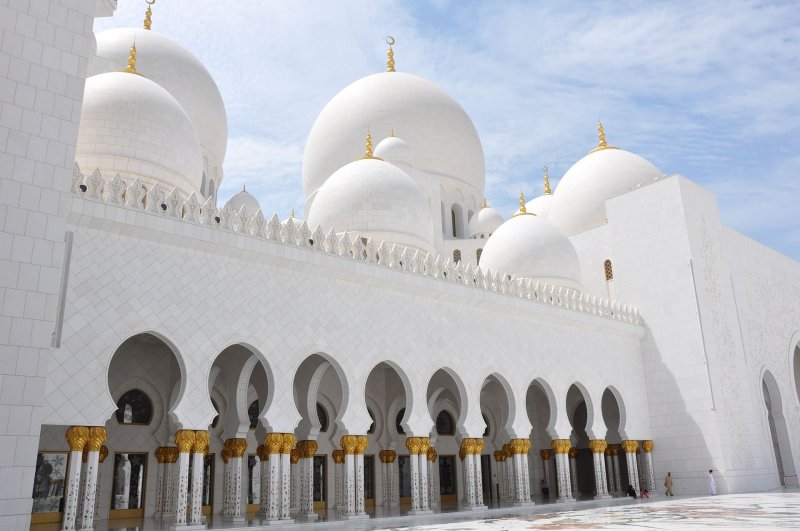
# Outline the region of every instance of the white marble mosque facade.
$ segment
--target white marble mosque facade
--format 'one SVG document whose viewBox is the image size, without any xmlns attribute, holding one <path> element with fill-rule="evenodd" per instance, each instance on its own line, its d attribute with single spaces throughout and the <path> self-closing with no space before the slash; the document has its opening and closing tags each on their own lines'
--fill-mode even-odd
<svg viewBox="0 0 800 531">
<path fill-rule="evenodd" d="M 713 194 L 679 174 L 650 176 L 603 201 L 604 222 L 581 231 L 546 232 L 525 216 L 512 217 L 494 252 L 510 269 L 487 274 L 477 268 L 477 255 L 499 227 L 472 223 L 483 196 L 482 151 L 464 167 L 443 168 L 440 183 L 430 180 L 441 160 L 422 152 L 411 166 L 401 148 L 374 148 L 386 158 L 369 178 L 393 180 L 386 197 L 400 203 L 420 197 L 430 206 L 430 233 L 410 222 L 402 225 L 413 237 L 392 231 L 393 209 L 380 210 L 380 226 L 337 234 L 337 225 L 317 228 L 298 219 L 282 221 L 252 204 L 215 203 L 225 145 L 201 131 L 193 141 L 205 162 L 175 163 L 178 168 L 203 167 L 205 172 L 169 185 L 169 175 L 141 175 L 76 165 L 78 143 L 83 84 L 89 72 L 104 76 L 114 61 L 99 57 L 91 32 L 93 17 L 112 15 L 115 1 L 62 1 L 43 9 L 32 2 L 0 6 L 8 68 L 0 61 L 0 87 L 15 87 L 17 96 L 0 107 L 0 133 L 8 136 L 0 155 L 1 312 L 0 449 L 0 530 L 28 528 L 37 452 L 72 451 L 61 521 L 64 529 L 86 529 L 111 516 L 115 456 L 128 452 L 148 454 L 139 481 L 144 494 L 139 516 L 158 517 L 188 528 L 205 528 L 198 490 L 208 481 L 213 518 L 305 523 L 314 489 L 314 456 L 324 458 L 324 502 L 345 518 L 368 518 L 376 504 L 421 514 L 450 503 L 465 511 L 489 505 L 542 503 L 541 480 L 550 486 L 549 502 L 619 495 L 631 482 L 637 489 L 659 487 L 670 470 L 678 492 L 704 492 L 706 470 L 714 468 L 721 492 L 743 492 L 796 484 L 800 455 L 800 264 L 722 225 Z M 136 388 L 149 398 L 152 412 L 146 424 L 118 422 L 115 413 L 122 395 Z M 314 202 L 326 194 L 347 194 L 347 175 L 339 174 L 339 189 L 305 175 L 308 218 L 333 219 L 338 212 L 314 213 Z M 357 157 L 339 161 L 307 149 L 307 167 L 333 172 Z M 454 462 L 455 493 L 440 496 L 442 456 Z M 347 123 L 343 136 L 360 156 L 362 124 Z M 516 262 L 507 257 L 530 235 L 540 247 Z M 410 459 L 411 499 L 401 493 L 401 464 Z M 454 433 L 438 433 L 434 423 L 443 410 L 453 419 Z M 181 105 L 180 89 L 165 82 L 177 101 L 158 93 L 164 105 Z M 414 89 L 429 90 L 431 83 L 403 73 Z M 558 278 L 571 254 L 577 277 Z M 371 498 L 366 498 L 365 462 L 372 462 Z M 204 453 L 212 456 L 211 479 L 200 473 Z M 468 118 L 455 133 L 477 140 Z M 139 63 L 145 68 L 148 40 L 139 40 Z M 586 156 L 587 164 L 600 157 L 615 157 L 610 149 Z M 378 87 L 394 82 L 390 71 L 375 78 Z M 651 171 L 637 162 L 612 171 Z M 247 407 L 258 401 L 258 414 L 253 429 Z M 327 427 L 319 423 L 317 406 L 326 411 Z M 30 128 L 34 111 L 41 121 L 37 132 Z M 461 188 L 449 170 L 465 174 Z M 362 164 L 347 170 L 360 179 Z M 259 455 L 251 474 L 247 457 Z M 309 142 L 319 146 L 324 127 Z M 184 106 L 192 119 L 198 105 Z M 248 504 L 248 484 L 257 499 Z"/>
</svg>

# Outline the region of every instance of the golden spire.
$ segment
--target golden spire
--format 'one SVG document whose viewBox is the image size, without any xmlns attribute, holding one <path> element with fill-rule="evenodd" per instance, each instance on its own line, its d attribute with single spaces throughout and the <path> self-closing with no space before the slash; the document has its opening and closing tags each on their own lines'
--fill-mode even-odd
<svg viewBox="0 0 800 531">
<path fill-rule="evenodd" d="M 527 213 L 525 202 L 525 198 L 524 193 L 521 189 L 520 194 L 520 213 L 525 214 Z"/>
<path fill-rule="evenodd" d="M 389 46 L 387 53 L 387 72 L 395 72 L 395 67 L 394 54 L 392 46 L 395 42 L 394 37 L 390 36 L 386 36 L 386 42 Z"/>
<path fill-rule="evenodd" d="M 606 139 L 603 126 L 601 121 L 598 121 L 598 125 L 597 129 L 598 133 L 598 147 L 590 151 L 590 153 L 606 149 L 618 149 L 614 147 L 607 145 Z"/>
<path fill-rule="evenodd" d="M 481 209 L 482 208 L 488 208 L 488 202 L 486 198 L 484 198 L 483 201 Z"/>
<path fill-rule="evenodd" d="M 295 219 L 296 215 L 295 216 L 295 211 L 293 208 L 291 211 L 290 217 L 291 219 Z"/>
<path fill-rule="evenodd" d="M 136 52 L 135 39 L 130 49 L 129 57 L 126 68 L 117 71 L 120 72 L 130 73 L 142 76 L 136 69 Z"/>
<path fill-rule="evenodd" d="M 144 24 L 144 30 L 151 30 L 152 18 L 152 11 L 150 6 L 155 3 L 155 0 L 145 0 L 148 5 L 145 15 Z"/>
<path fill-rule="evenodd" d="M 549 196 L 552 192 L 551 191 L 548 172 L 549 170 L 548 166 L 544 166 L 543 168 L 544 172 L 544 194 Z"/>
<path fill-rule="evenodd" d="M 369 159 L 382 160 L 378 157 L 374 157 L 373 152 L 372 138 L 369 130 L 366 138 L 365 147 L 365 152 L 363 156 L 358 158 L 357 160 Z"/>
</svg>

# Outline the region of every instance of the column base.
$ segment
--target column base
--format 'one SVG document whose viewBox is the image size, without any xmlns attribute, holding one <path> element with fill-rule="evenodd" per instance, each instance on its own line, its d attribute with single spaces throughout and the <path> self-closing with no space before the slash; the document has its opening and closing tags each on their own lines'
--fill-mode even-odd
<svg viewBox="0 0 800 531">
<path fill-rule="evenodd" d="M 368 514 L 364 513 L 362 514 L 342 515 L 342 518 L 346 520 L 365 520 L 370 518 Z"/>
<path fill-rule="evenodd" d="M 192 531 L 207 530 L 206 525 L 190 525 L 188 524 L 184 525 L 179 525 L 173 524 L 168 528 L 172 531 Z"/>
<path fill-rule="evenodd" d="M 297 514 L 297 518 L 301 521 L 308 522 L 316 521 L 319 517 L 318 513 L 313 511 L 311 512 L 301 512 Z"/>
</svg>

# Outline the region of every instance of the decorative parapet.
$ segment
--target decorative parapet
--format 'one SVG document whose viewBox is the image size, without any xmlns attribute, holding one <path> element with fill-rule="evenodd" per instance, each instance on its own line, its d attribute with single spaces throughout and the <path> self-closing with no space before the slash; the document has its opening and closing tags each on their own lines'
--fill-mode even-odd
<svg viewBox="0 0 800 531">
<path fill-rule="evenodd" d="M 470 264 L 454 263 L 451 259 L 383 241 L 376 242 L 370 238 L 363 238 L 357 233 L 337 233 L 332 227 L 325 233 L 318 225 L 312 232 L 304 220 L 298 228 L 294 223 L 281 223 L 276 214 L 266 221 L 261 210 L 251 215 L 244 206 L 237 212 L 228 203 L 217 209 L 211 197 L 201 204 L 194 193 L 184 200 L 177 188 L 167 195 L 157 183 L 148 190 L 138 178 L 128 185 L 118 174 L 107 183 L 97 169 L 86 178 L 76 163 L 73 175 L 72 194 L 81 198 L 163 216 L 276 243 L 355 261 L 398 270 L 476 289 L 494 292 L 604 318 L 638 325 L 642 322 L 637 308 L 604 298 L 586 294 L 574 289 L 493 271 L 484 271 Z"/>
</svg>

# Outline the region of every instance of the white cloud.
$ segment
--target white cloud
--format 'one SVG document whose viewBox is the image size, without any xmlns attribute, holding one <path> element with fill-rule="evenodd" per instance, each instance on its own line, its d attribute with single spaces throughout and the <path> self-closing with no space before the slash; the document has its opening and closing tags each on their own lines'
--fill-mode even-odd
<svg viewBox="0 0 800 531">
<path fill-rule="evenodd" d="M 603 118 L 609 142 L 644 155 L 667 173 L 679 172 L 717 192 L 724 222 L 800 258 L 796 221 L 790 219 L 800 198 L 800 189 L 784 184 L 795 181 L 796 165 L 790 164 L 800 142 L 800 99 L 795 95 L 800 84 L 800 12 L 793 3 L 725 2 L 615 3 L 449 2 L 422 3 L 357 0 L 345 2 L 312 1 L 228 2 L 161 0 L 155 4 L 153 28 L 175 38 L 197 55 L 217 80 L 229 113 L 230 142 L 221 197 L 237 192 L 244 180 L 268 209 L 284 212 L 302 205 L 301 163 L 304 140 L 317 114 L 333 95 L 353 80 L 384 69 L 384 35 L 395 34 L 397 67 L 436 81 L 466 108 L 482 137 L 487 163 L 487 196 L 503 212 L 515 210 L 520 184 L 530 196 L 540 191 L 541 166 L 548 163 L 554 180 L 596 143 L 595 121 Z M 121 0 L 116 17 L 96 22 L 96 29 L 142 24 L 142 2 Z M 774 185 L 762 189 L 757 201 L 746 194 L 755 172 Z"/>
</svg>

